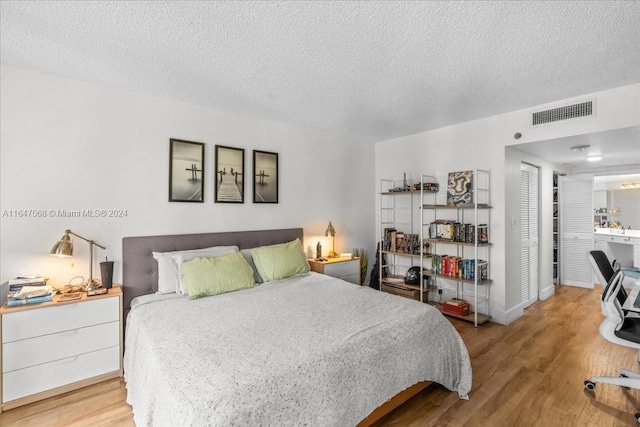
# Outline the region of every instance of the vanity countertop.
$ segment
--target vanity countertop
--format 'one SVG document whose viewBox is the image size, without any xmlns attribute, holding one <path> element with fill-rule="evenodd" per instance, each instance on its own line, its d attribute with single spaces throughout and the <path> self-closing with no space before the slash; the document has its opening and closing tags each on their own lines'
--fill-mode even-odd
<svg viewBox="0 0 640 427">
<path fill-rule="evenodd" d="M 636 230 L 608 228 L 595 228 L 594 234 L 598 235 L 602 235 L 611 236 L 609 235 L 618 236 L 624 236 L 636 238 L 640 238 L 640 230 Z"/>
</svg>

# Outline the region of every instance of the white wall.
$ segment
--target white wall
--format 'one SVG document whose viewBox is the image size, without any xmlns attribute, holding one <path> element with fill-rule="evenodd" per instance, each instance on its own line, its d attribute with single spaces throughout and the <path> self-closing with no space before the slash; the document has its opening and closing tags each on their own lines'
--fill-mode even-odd
<svg viewBox="0 0 640 427">
<path fill-rule="evenodd" d="M 519 272 L 507 259 L 506 252 L 513 249 L 505 244 L 515 235 L 519 236 L 519 210 L 506 207 L 506 197 L 508 185 L 514 177 L 516 164 L 519 177 L 519 159 L 514 159 L 508 163 L 505 159 L 505 147 L 517 144 L 635 126 L 640 125 L 640 84 L 623 87 L 499 115 L 440 129 L 378 143 L 375 148 L 376 180 L 383 178 L 399 179 L 405 171 L 414 176 L 425 173 L 443 176 L 452 171 L 472 169 L 489 169 L 492 175 L 491 182 L 492 223 L 490 233 L 493 244 L 491 255 L 493 284 L 491 290 L 491 314 L 495 322 L 508 323 L 518 316 L 518 305 L 514 296 L 519 292 Z M 529 125 L 531 112 L 581 101 L 596 97 L 597 113 L 595 117 L 576 119 L 533 128 Z M 541 248 L 540 259 L 552 259 L 551 246 L 546 244 Z M 543 207 L 542 215 L 551 215 L 552 211 Z M 542 219 L 543 226 L 548 227 L 551 219 Z M 516 132 L 523 134 L 519 140 L 513 139 Z M 550 182 L 542 181 L 542 185 L 551 187 Z M 510 227 L 512 220 L 517 224 L 515 228 Z M 509 203 L 515 203 L 515 199 L 509 197 Z M 375 236 L 380 232 L 374 227 Z"/>
<path fill-rule="evenodd" d="M 539 252 L 538 256 L 539 298 L 543 300 L 554 294 L 555 290 L 553 280 L 553 172 L 567 173 L 561 165 L 550 163 L 510 147 L 505 147 L 505 218 L 509 218 L 508 230 L 505 234 L 505 267 L 505 283 L 517 283 L 518 285 L 506 286 L 505 294 L 507 311 L 506 316 L 507 323 L 521 316 L 523 312 L 520 287 L 521 279 L 521 265 L 520 261 L 521 245 L 520 225 L 521 221 L 521 164 L 526 163 L 538 167 L 539 189 Z M 516 227 L 511 229 L 511 219 L 515 221 Z"/>
<path fill-rule="evenodd" d="M 609 191 L 610 196 L 609 209 L 619 207 L 620 215 L 610 215 L 608 220 L 619 221 L 624 228 L 640 229 L 640 189 L 619 189 Z"/>
<path fill-rule="evenodd" d="M 65 284 L 72 276 L 88 274 L 88 244 L 75 238 L 74 268 L 70 261 L 48 256 L 50 249 L 67 228 L 105 245 L 108 249 L 95 251 L 98 262 L 106 256 L 117 262 L 114 280 L 121 281 L 121 239 L 127 236 L 304 227 L 307 254 L 315 253 L 315 243 L 322 238 L 325 253 L 330 243 L 322 236 L 330 219 L 337 230 L 336 251 L 350 251 L 355 247 L 367 248 L 373 256 L 376 242 L 370 231 L 374 226 L 374 199 L 373 146 L 362 142 L 150 96 L 121 91 L 94 84 L 3 66 L 0 70 L 0 95 L 1 218 L 0 273 L 2 282 L 19 274 L 34 272 L 48 274 L 55 283 Z M 279 204 L 252 204 L 252 183 L 245 184 L 245 204 L 213 204 L 214 148 L 216 144 L 245 148 L 245 168 L 251 171 L 252 149 L 279 152 Z M 205 203 L 168 203 L 169 141 L 170 137 L 205 143 Z M 17 209 L 67 210 L 84 209 L 123 209 L 128 212 L 125 218 L 11 217 Z M 93 275 L 99 277 L 99 269 L 95 266 Z"/>
</svg>

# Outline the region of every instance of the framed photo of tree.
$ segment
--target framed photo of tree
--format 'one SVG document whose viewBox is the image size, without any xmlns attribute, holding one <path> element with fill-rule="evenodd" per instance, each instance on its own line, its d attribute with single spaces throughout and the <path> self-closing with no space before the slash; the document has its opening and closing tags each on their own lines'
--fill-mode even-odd
<svg viewBox="0 0 640 427">
<path fill-rule="evenodd" d="M 204 143 L 193 142 L 176 139 L 170 139 L 170 157 L 169 180 L 169 202 L 203 202 L 204 188 L 204 174 L 205 170 L 204 159 Z"/>
<path fill-rule="evenodd" d="M 215 203 L 244 203 L 244 149 L 215 145 Z"/>
<path fill-rule="evenodd" d="M 253 203 L 278 203 L 278 185 L 279 181 L 278 170 L 278 153 L 253 150 Z"/>
</svg>

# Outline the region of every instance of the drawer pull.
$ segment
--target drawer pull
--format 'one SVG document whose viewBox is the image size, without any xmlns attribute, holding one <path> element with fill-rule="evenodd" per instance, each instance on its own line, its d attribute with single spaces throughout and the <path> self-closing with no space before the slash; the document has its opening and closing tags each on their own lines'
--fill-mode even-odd
<svg viewBox="0 0 640 427">
<path fill-rule="evenodd" d="M 61 333 L 60 335 L 65 336 L 71 336 L 77 334 L 79 331 L 79 329 L 74 329 L 76 330 L 72 330 Z"/>
<path fill-rule="evenodd" d="M 60 363 L 65 363 L 65 364 L 73 362 L 77 360 L 79 356 L 77 355 L 64 359 L 60 360 Z"/>
</svg>

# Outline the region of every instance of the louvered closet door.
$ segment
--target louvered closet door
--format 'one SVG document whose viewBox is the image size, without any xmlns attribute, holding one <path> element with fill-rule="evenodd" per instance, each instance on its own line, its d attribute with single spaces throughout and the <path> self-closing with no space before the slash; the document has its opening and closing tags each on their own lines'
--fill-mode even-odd
<svg viewBox="0 0 640 427">
<path fill-rule="evenodd" d="M 593 247 L 593 175 L 588 175 L 559 176 L 559 189 L 561 232 L 561 274 L 562 284 L 593 289 L 594 283 L 592 269 L 586 255 Z"/>
<path fill-rule="evenodd" d="M 539 217 L 538 168 L 525 164 L 521 164 L 521 287 L 523 308 L 526 308 L 538 300 L 538 281 L 539 279 L 538 268 Z"/>
</svg>

